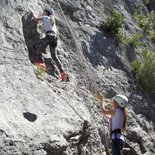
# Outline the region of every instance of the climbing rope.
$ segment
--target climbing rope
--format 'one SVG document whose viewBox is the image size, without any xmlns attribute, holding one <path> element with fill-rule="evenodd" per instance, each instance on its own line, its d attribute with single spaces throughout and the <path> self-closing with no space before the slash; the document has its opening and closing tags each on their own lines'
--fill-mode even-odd
<svg viewBox="0 0 155 155">
<path fill-rule="evenodd" d="M 99 92 L 98 91 L 99 89 L 95 81 L 95 80 L 94 76 L 88 76 L 91 75 L 92 71 L 91 73 L 90 68 L 87 64 L 86 62 L 86 58 L 85 60 L 83 56 L 82 52 L 83 53 L 78 43 L 77 44 L 77 40 L 72 29 L 70 25 L 71 25 L 67 19 L 64 14 L 61 6 L 58 0 L 56 0 L 59 7 L 63 16 L 63 18 L 64 18 L 67 25 L 69 29 L 69 31 L 70 31 L 74 41 L 77 48 L 77 53 L 78 51 L 77 55 L 78 53 L 79 62 L 85 66 L 87 76 L 91 84 L 95 90 L 94 91 L 96 96 Z"/>
<path fill-rule="evenodd" d="M 80 47 L 78 43 L 77 44 L 77 39 L 76 39 L 73 31 L 70 25 L 71 25 L 68 21 L 64 14 L 64 13 L 60 4 L 58 0 L 56 0 L 63 16 L 65 20 L 70 31 L 76 45 L 78 53 L 79 57 L 78 55 L 79 60 L 81 60 L 81 63 L 84 64 L 85 68 L 86 67 L 87 78 L 89 79 L 91 85 L 91 87 L 92 85 L 95 90 L 95 95 L 98 95 L 100 91 L 99 92 L 99 88 L 95 80 L 95 77 L 94 76 L 90 76 L 92 72 L 90 71 L 90 67 L 88 65 L 85 61 L 84 57 L 82 55 L 83 52 L 82 52 Z M 108 147 L 108 141 L 106 135 L 107 134 L 103 134 L 105 135 L 106 147 L 107 155 L 111 155 L 110 154 Z M 105 125 L 104 128 L 104 129 L 106 133 Z M 99 126 L 96 124 L 95 122 L 96 126 Z M 84 62 L 86 63 L 83 63 Z"/>
</svg>

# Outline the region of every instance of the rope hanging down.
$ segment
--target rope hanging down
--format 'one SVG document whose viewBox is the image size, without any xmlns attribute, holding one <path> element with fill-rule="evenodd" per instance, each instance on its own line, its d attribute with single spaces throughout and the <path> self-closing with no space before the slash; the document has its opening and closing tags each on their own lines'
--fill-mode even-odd
<svg viewBox="0 0 155 155">
<path fill-rule="evenodd" d="M 80 49 L 78 42 L 77 44 L 77 39 L 76 39 L 73 31 L 68 21 L 65 16 L 61 6 L 58 0 L 57 1 L 58 5 L 65 20 L 70 31 L 75 43 L 78 50 L 77 49 L 79 56 L 79 60 L 84 60 L 82 56 L 83 51 L 82 53 L 81 49 L 81 47 Z M 99 88 L 95 80 L 95 77 L 94 76 L 90 76 L 91 74 L 91 73 L 90 69 L 87 63 L 84 64 L 84 65 L 86 68 L 87 76 L 90 81 L 91 85 L 93 85 L 93 88 L 95 88 L 95 95 L 98 95 L 100 91 L 99 92 Z M 108 141 L 106 135 L 107 134 L 103 134 L 105 135 L 106 149 L 107 155 L 111 155 L 110 154 L 108 147 Z M 83 62 L 85 62 L 85 61 L 81 61 L 83 65 Z M 105 127 L 104 125 L 104 130 L 106 131 Z M 99 126 L 96 124 L 95 122 L 96 126 Z"/>
<path fill-rule="evenodd" d="M 83 56 L 83 52 L 82 52 L 80 47 L 79 46 L 79 45 L 76 40 L 74 33 L 69 23 L 64 14 L 61 6 L 58 0 L 56 0 L 58 5 L 65 20 L 65 22 L 66 22 L 70 32 L 71 32 L 71 34 L 74 40 L 75 44 L 77 48 L 79 62 L 81 62 L 81 64 L 85 64 L 84 65 L 86 69 L 87 76 L 90 82 L 91 86 L 93 85 L 93 87 L 95 91 L 95 95 L 98 95 L 100 91 L 99 90 L 98 86 L 95 80 L 95 77 L 93 76 L 88 76 L 91 75 L 92 72 L 91 72 L 89 67 L 87 63 L 85 61 L 86 61 Z M 108 146 L 108 141 L 106 135 L 106 129 L 104 125 L 105 134 L 104 132 L 106 146 L 104 147 L 106 147 L 106 151 L 107 155 L 111 155 L 110 154 Z M 77 114 L 81 119 L 85 121 L 81 115 L 73 108 L 73 106 L 67 102 L 67 104 L 69 104 L 69 105 Z M 97 127 L 99 126 L 94 122 Z M 50 4 L 48 0 L 47 1 L 47 3 Z M 84 61 L 85 63 L 83 63 Z"/>
<path fill-rule="evenodd" d="M 77 39 L 76 39 L 73 31 L 68 20 L 66 18 L 63 11 L 61 6 L 58 0 L 56 0 L 63 16 L 68 27 L 74 40 L 75 44 L 77 48 L 78 56 L 78 58 L 82 65 L 83 64 L 85 66 L 86 70 L 87 77 L 89 80 L 93 89 L 94 89 L 95 95 L 98 95 L 99 91 L 99 89 L 96 83 L 95 78 L 94 76 L 89 76 L 93 74 L 90 73 L 92 73 L 90 68 L 83 56 L 83 53 L 78 43 L 77 44 Z"/>
</svg>

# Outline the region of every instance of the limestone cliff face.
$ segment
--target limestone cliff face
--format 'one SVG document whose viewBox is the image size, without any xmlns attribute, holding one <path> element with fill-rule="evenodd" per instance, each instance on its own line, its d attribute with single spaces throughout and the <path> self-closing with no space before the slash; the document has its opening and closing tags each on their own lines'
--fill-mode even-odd
<svg viewBox="0 0 155 155">
<path fill-rule="evenodd" d="M 51 0 L 47 1 L 35 0 L 0 0 L 0 31 L 1 35 L 0 40 L 0 103 L 0 155 L 56 155 L 60 154 L 65 155 L 101 155 L 106 153 L 106 147 L 109 142 L 108 122 L 101 115 L 98 104 L 92 95 L 99 90 L 107 97 L 112 97 L 119 92 L 128 95 L 130 100 L 129 113 L 129 118 L 127 140 L 127 145 L 130 149 L 129 155 L 151 155 L 155 154 L 155 134 L 154 130 L 155 118 L 155 100 L 154 96 L 137 89 L 134 80 L 130 67 L 130 63 L 135 57 L 130 48 L 118 47 L 115 40 L 100 30 L 100 25 L 105 20 L 111 9 L 115 7 L 123 12 L 127 19 L 128 28 L 130 32 L 136 32 L 139 28 L 132 19 L 133 7 L 133 2 L 140 6 L 147 12 L 147 9 L 140 0 L 133 1 L 129 0 L 112 0 L 114 1 L 106 0 L 101 1 L 97 0 L 59 0 L 60 4 L 65 15 L 65 19 L 57 1 Z M 50 72 L 41 80 L 36 77 L 36 69 L 31 62 L 35 59 L 35 52 L 34 45 L 43 35 L 41 25 L 31 21 L 31 11 L 38 15 L 42 12 L 42 8 L 47 5 L 53 6 L 56 15 L 58 28 L 60 32 L 59 45 L 59 57 L 70 76 L 70 82 L 60 82 L 57 77 L 58 73 L 55 71 L 56 77 Z M 47 48 L 47 54 L 44 54 L 45 60 L 49 66 L 49 52 Z M 70 32 L 69 24 L 73 33 Z M 154 9 L 153 4 L 150 9 Z M 107 142 L 105 137 L 108 138 Z"/>
</svg>

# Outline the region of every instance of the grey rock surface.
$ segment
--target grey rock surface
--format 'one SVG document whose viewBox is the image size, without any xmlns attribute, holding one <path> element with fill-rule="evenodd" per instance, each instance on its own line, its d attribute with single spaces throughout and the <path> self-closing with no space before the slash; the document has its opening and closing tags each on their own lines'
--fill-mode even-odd
<svg viewBox="0 0 155 155">
<path fill-rule="evenodd" d="M 57 2 L 53 0 L 43 1 L 39 0 L 0 0 L 0 31 L 1 35 L 0 40 L 0 51 L 1 55 L 0 60 L 0 149 L 0 155 L 56 155 L 60 154 L 65 155 L 106 155 L 107 140 L 109 141 L 109 126 L 107 120 L 103 119 L 97 102 L 94 98 L 94 94 L 99 90 L 107 97 L 111 98 L 118 93 L 126 94 L 130 98 L 129 117 L 129 130 L 127 136 L 127 146 L 131 150 L 129 154 L 134 155 L 155 155 L 155 108 L 154 104 L 155 100 L 154 96 L 136 88 L 136 84 L 130 68 L 130 62 L 137 56 L 129 53 L 130 48 L 118 47 L 114 39 L 100 30 L 100 25 L 106 18 L 113 7 L 118 8 L 123 12 L 127 19 L 126 23 L 130 32 L 134 32 L 139 29 L 132 19 L 133 8 L 129 0 L 120 1 L 116 0 L 112 1 L 108 0 L 101 1 L 97 0 L 88 0 L 84 1 L 80 0 L 59 0 L 60 4 L 65 15 L 65 19 Z M 42 12 L 42 8 L 47 5 L 51 5 L 55 11 L 58 28 L 60 32 L 59 45 L 58 43 L 59 57 L 70 76 L 70 82 L 62 82 L 56 77 L 48 73 L 42 80 L 38 79 L 35 74 L 37 68 L 31 63 L 35 57 L 35 52 L 34 45 L 43 35 L 41 24 L 36 25 L 31 19 L 31 11 L 38 15 Z M 144 10 L 148 11 L 146 6 L 144 6 L 141 0 L 136 0 L 135 3 L 143 7 Z M 49 49 L 44 56 L 47 61 L 49 57 Z"/>
</svg>

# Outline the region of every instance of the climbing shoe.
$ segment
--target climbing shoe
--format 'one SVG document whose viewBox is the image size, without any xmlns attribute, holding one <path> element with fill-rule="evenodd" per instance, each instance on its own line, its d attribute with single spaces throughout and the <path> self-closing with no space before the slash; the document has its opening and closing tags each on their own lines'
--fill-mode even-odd
<svg viewBox="0 0 155 155">
<path fill-rule="evenodd" d="M 37 65 L 39 66 L 39 67 L 43 69 L 46 69 L 46 67 L 45 63 L 41 63 Z"/>
<path fill-rule="evenodd" d="M 61 81 L 69 81 L 69 76 L 67 72 L 65 71 L 61 73 L 60 76 Z"/>
<path fill-rule="evenodd" d="M 37 62 L 33 64 L 35 65 L 39 68 L 45 70 L 46 68 L 46 67 L 45 63 L 41 63 Z"/>
</svg>

